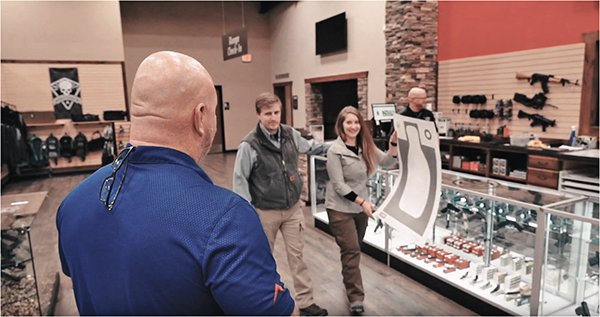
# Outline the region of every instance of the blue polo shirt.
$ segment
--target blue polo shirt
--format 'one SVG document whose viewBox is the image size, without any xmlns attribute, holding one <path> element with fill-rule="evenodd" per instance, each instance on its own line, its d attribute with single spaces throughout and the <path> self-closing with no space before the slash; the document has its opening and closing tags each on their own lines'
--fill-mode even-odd
<svg viewBox="0 0 600 317">
<path fill-rule="evenodd" d="M 295 304 L 280 279 L 267 239 L 256 212 L 246 200 L 228 190 L 215 186 L 207 175 L 188 154 L 168 148 L 141 146 L 134 149 L 129 156 L 128 169 L 113 209 L 109 211 L 99 199 L 100 188 L 105 178 L 112 174 L 112 166 L 108 165 L 100 169 L 77 186 L 65 199 L 59 208 L 56 221 L 59 234 L 59 251 L 64 273 L 72 278 L 77 306 L 82 315 L 291 315 Z M 113 190 L 117 189 L 125 169 L 124 165 L 117 173 Z"/>
</svg>

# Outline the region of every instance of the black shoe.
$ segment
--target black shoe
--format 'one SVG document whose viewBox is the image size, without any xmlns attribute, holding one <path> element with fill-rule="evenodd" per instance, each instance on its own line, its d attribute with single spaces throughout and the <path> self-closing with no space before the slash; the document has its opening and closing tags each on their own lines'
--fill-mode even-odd
<svg viewBox="0 0 600 317">
<path fill-rule="evenodd" d="M 322 308 L 317 305 L 313 303 L 313 304 L 305 308 L 301 308 L 300 311 L 300 315 L 305 316 L 327 316 L 328 314 L 327 310 Z"/>
</svg>

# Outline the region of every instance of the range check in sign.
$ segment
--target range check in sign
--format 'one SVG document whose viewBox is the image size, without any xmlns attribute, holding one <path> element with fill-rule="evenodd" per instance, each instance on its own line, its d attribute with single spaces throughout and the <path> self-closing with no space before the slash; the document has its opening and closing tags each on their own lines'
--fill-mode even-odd
<svg viewBox="0 0 600 317">
<path fill-rule="evenodd" d="M 223 56 L 224 60 L 226 60 L 247 54 L 248 53 L 247 38 L 247 30 L 244 28 L 228 33 L 222 36 L 223 52 Z"/>
</svg>

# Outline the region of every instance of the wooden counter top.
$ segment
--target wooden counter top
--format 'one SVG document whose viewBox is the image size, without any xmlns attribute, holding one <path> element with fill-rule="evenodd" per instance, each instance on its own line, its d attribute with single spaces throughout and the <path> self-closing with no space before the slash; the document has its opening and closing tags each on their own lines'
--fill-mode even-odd
<svg viewBox="0 0 600 317">
<path fill-rule="evenodd" d="M 478 143 L 468 142 L 464 142 L 453 139 L 440 139 L 440 145 L 449 145 L 474 148 L 487 149 L 494 151 L 500 151 L 518 153 L 530 155 L 535 155 L 553 157 L 563 160 L 570 161 L 575 161 L 599 165 L 599 150 L 595 149 L 576 151 L 561 151 L 550 149 L 541 149 L 513 146 L 507 144 L 494 142 L 484 142 Z"/>
</svg>

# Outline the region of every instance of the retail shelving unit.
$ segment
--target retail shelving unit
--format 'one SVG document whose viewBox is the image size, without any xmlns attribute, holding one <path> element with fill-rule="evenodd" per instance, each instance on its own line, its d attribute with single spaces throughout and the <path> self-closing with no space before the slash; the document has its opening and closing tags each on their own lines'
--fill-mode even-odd
<svg viewBox="0 0 600 317">
<path fill-rule="evenodd" d="M 456 171 L 507 181 L 519 183 L 525 183 L 529 185 L 553 189 L 558 189 L 559 173 L 564 169 L 571 169 L 587 167 L 598 167 L 599 158 L 597 149 L 581 151 L 563 152 L 556 149 L 536 149 L 499 143 L 487 142 L 476 143 L 466 142 L 450 139 L 440 139 L 440 151 L 442 158 L 443 168 Z M 444 164 L 445 159 L 450 162 Z"/>
<path fill-rule="evenodd" d="M 53 123 L 43 123 L 27 125 L 28 134 L 28 138 L 35 135 L 41 138 L 44 142 L 51 134 L 58 139 L 65 135 L 67 135 L 74 139 L 77 134 L 81 132 L 87 138 L 88 142 L 93 139 L 105 135 L 105 129 L 110 136 L 109 142 L 114 142 L 114 121 L 98 121 L 74 122 L 69 119 L 60 119 Z M 103 150 L 86 153 L 85 160 L 73 155 L 71 158 L 59 157 L 56 161 L 52 159 L 49 160 L 49 166 L 40 168 L 33 168 L 25 167 L 20 170 L 19 174 L 29 175 L 52 174 L 95 170 L 102 166 L 102 156 Z M 128 124 L 128 122 L 122 122 L 117 121 L 118 125 Z"/>
</svg>

